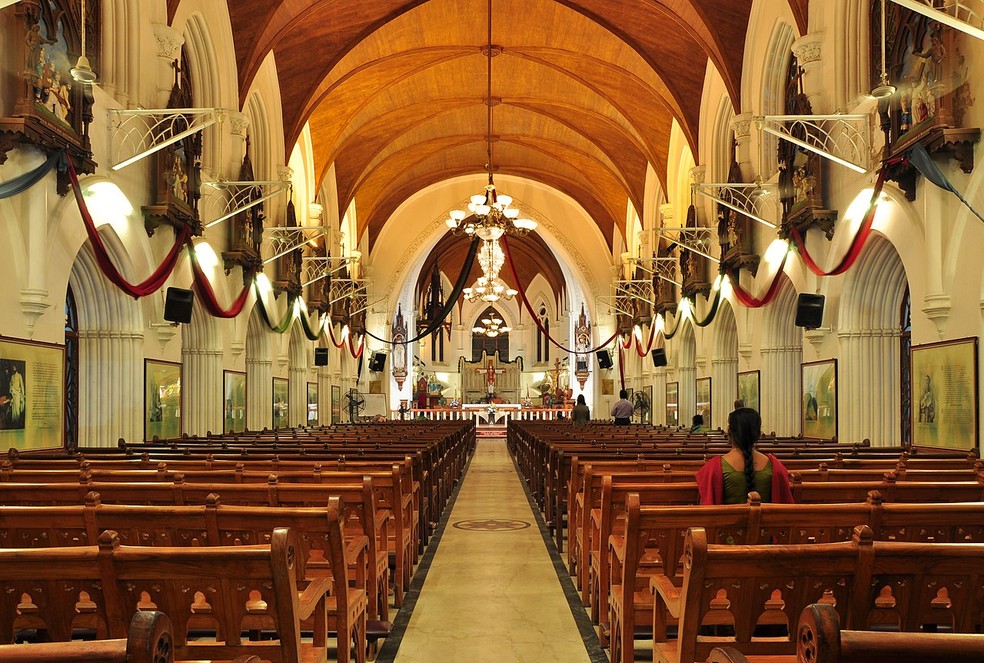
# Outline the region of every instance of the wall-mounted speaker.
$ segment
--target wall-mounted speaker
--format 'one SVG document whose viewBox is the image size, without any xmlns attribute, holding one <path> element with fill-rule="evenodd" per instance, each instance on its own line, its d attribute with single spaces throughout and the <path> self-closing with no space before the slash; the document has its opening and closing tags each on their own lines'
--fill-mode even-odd
<svg viewBox="0 0 984 663">
<path fill-rule="evenodd" d="M 192 311 L 194 299 L 194 295 L 193 290 L 169 287 L 166 292 L 164 310 L 163 316 L 166 321 L 178 323 L 190 323 L 192 316 Z"/>
<path fill-rule="evenodd" d="M 314 350 L 314 366 L 327 366 L 328 364 L 329 353 L 328 348 L 324 347 L 316 347 Z"/>
<path fill-rule="evenodd" d="M 808 293 L 801 293 L 798 297 L 795 325 L 799 327 L 804 327 L 809 329 L 821 327 L 822 322 L 825 296 L 821 295 Z"/>
<path fill-rule="evenodd" d="M 383 370 L 387 356 L 386 353 L 380 352 L 374 352 L 369 363 L 369 370 L 372 372 L 379 372 Z"/>
<path fill-rule="evenodd" d="M 652 350 L 651 354 L 654 367 L 658 367 L 667 366 L 668 363 L 665 349 L 657 348 Z"/>
<path fill-rule="evenodd" d="M 604 369 L 611 369 L 613 365 L 611 354 L 608 350 L 601 350 L 596 352 L 599 368 Z"/>
</svg>

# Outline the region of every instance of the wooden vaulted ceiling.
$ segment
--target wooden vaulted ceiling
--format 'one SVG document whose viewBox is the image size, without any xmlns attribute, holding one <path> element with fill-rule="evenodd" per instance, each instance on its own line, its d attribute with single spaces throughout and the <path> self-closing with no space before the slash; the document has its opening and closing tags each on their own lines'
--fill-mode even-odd
<svg viewBox="0 0 984 663">
<path fill-rule="evenodd" d="M 698 162 L 697 133 L 704 77 L 708 59 L 720 73 L 738 112 L 745 36 L 752 0 L 493 0 L 493 91 L 495 172 L 528 178 L 554 187 L 574 198 L 595 220 L 610 246 L 615 230 L 623 233 L 628 201 L 642 210 L 647 164 L 651 164 L 665 187 L 668 151 L 673 120 L 677 121 Z M 369 229 L 370 246 L 395 209 L 412 193 L 457 175 L 482 173 L 486 163 L 487 0 L 228 0 L 243 102 L 264 58 L 273 51 L 279 77 L 287 148 L 290 152 L 306 123 L 310 123 L 318 178 L 334 164 L 341 210 L 356 199 L 361 230 Z M 808 0 L 788 0 L 801 33 L 805 31 Z M 171 16 L 180 0 L 168 0 Z"/>
</svg>

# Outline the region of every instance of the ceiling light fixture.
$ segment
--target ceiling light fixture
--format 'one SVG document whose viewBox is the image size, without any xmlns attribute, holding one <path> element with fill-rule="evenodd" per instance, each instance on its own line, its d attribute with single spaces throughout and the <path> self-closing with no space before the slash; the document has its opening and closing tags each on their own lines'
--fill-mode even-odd
<svg viewBox="0 0 984 663">
<path fill-rule="evenodd" d="M 483 273 L 472 286 L 463 289 L 462 293 L 468 302 L 482 301 L 490 303 L 501 300 L 511 300 L 519 292 L 515 289 L 508 287 L 499 276 L 499 272 L 504 264 L 505 258 L 497 239 L 492 240 L 485 240 L 478 253 L 478 260 Z"/>
<path fill-rule="evenodd" d="M 469 216 L 465 211 L 456 209 L 451 211 L 445 222 L 452 234 L 476 235 L 483 240 L 497 240 L 505 233 L 522 236 L 536 229 L 537 223 L 532 219 L 520 217 L 520 210 L 510 206 L 513 201 L 511 197 L 497 192 L 493 179 L 493 117 L 492 72 L 493 45 L 492 40 L 492 0 L 488 0 L 487 84 L 487 158 L 488 182 L 483 193 L 471 196 L 468 206 Z"/>
<path fill-rule="evenodd" d="M 473 327 L 472 332 L 476 334 L 484 335 L 493 338 L 501 334 L 507 333 L 511 331 L 511 327 L 503 325 L 503 320 L 497 316 L 496 312 L 492 311 L 489 316 L 481 319 L 484 326 L 477 326 Z"/>
<path fill-rule="evenodd" d="M 78 82 L 91 84 L 97 80 L 96 74 L 92 69 L 89 61 L 86 55 L 86 5 L 89 0 L 80 0 L 81 8 L 80 18 L 81 22 L 80 32 L 81 42 L 81 52 L 75 67 L 71 68 L 70 72 L 73 79 Z"/>
<path fill-rule="evenodd" d="M 886 7 L 888 0 L 880 0 L 881 4 L 881 72 L 879 84 L 872 89 L 870 93 L 871 97 L 879 100 L 888 98 L 895 94 L 897 90 L 896 86 L 892 85 L 889 80 L 887 69 L 886 54 Z"/>
</svg>

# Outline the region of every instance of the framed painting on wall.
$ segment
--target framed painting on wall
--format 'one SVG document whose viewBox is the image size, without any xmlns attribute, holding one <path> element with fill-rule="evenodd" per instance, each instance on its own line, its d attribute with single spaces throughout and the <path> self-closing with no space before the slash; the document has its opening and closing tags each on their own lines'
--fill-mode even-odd
<svg viewBox="0 0 984 663">
<path fill-rule="evenodd" d="M 308 426 L 315 426 L 319 425 L 318 397 L 319 393 L 317 382 L 307 382 L 307 408 L 306 421 Z"/>
<path fill-rule="evenodd" d="M 801 430 L 804 437 L 812 438 L 831 439 L 837 436 L 837 391 L 836 387 L 837 369 L 837 359 L 802 363 L 801 376 Z"/>
<path fill-rule="evenodd" d="M 246 411 L 246 373 L 231 371 L 224 371 L 224 422 L 223 429 L 224 433 L 232 433 L 243 432 L 246 427 L 245 421 Z"/>
<path fill-rule="evenodd" d="M 760 382 L 759 384 L 760 373 L 757 369 L 756 370 L 738 373 L 738 388 L 737 390 L 738 398 L 743 401 L 745 407 L 751 408 L 760 412 Z"/>
<path fill-rule="evenodd" d="M 289 391 L 289 381 L 285 378 L 273 378 L 273 408 L 272 427 L 274 430 L 288 427 Z"/>
<path fill-rule="evenodd" d="M 65 442 L 65 346 L 8 338 L 0 338 L 0 448 L 32 449 L 64 447 Z"/>
<path fill-rule="evenodd" d="M 705 377 L 696 379 L 696 413 L 701 415 L 703 421 L 702 430 L 712 430 L 711 409 L 711 377 Z"/>
<path fill-rule="evenodd" d="M 167 362 L 146 359 L 145 364 L 145 439 L 150 440 L 157 438 L 161 439 L 178 438 L 181 433 L 181 377 L 182 367 L 180 363 Z"/>
<path fill-rule="evenodd" d="M 679 382 L 670 382 L 666 384 L 666 426 L 679 427 Z"/>
<path fill-rule="evenodd" d="M 910 355 L 911 377 L 911 425 L 913 445 L 955 448 L 963 450 L 976 449 L 979 443 L 978 430 L 978 405 L 977 338 L 961 339 L 911 347 Z"/>
</svg>

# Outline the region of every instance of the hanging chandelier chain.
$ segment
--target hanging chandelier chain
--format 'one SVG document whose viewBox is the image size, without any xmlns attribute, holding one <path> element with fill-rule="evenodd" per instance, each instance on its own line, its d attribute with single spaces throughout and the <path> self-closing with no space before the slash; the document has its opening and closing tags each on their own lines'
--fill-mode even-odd
<svg viewBox="0 0 984 663">
<path fill-rule="evenodd" d="M 486 100 L 487 106 L 487 166 L 489 173 L 489 186 L 493 185 L 493 125 L 492 80 L 492 60 L 493 56 L 492 51 L 493 46 L 492 39 L 492 0 L 488 0 L 488 7 L 487 74 L 487 96 Z"/>
<path fill-rule="evenodd" d="M 81 55 L 86 56 L 86 6 L 87 0 L 80 0 L 81 8 L 80 21 L 81 19 Z"/>
</svg>

